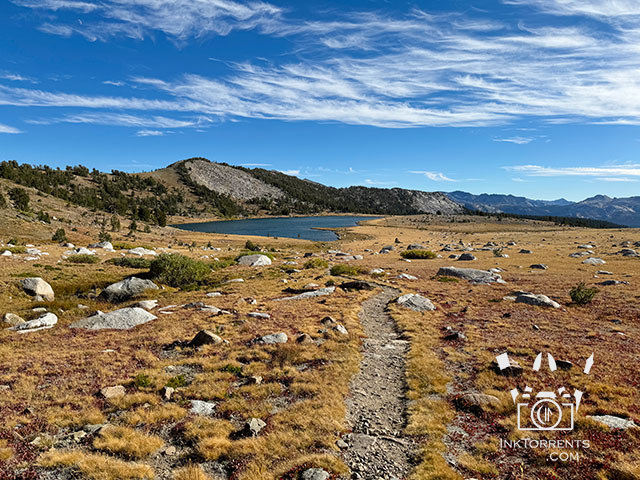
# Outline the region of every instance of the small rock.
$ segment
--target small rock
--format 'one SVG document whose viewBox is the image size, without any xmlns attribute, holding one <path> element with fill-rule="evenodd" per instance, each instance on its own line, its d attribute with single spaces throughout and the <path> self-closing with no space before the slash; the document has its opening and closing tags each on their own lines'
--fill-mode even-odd
<svg viewBox="0 0 640 480">
<path fill-rule="evenodd" d="M 188 346 L 193 348 L 197 348 L 204 345 L 211 344 L 218 344 L 223 342 L 222 338 L 212 332 L 208 330 L 200 330 L 188 344 Z"/>
<path fill-rule="evenodd" d="M 496 373 L 503 376 L 512 377 L 520 376 L 523 372 L 523 368 L 516 360 L 509 359 L 510 365 L 505 368 L 501 370 L 498 364 L 495 360 L 492 362 L 491 367 Z"/>
<path fill-rule="evenodd" d="M 21 317 L 15 314 L 11 313 L 6 313 L 3 317 L 3 323 L 8 324 L 6 325 L 14 326 L 25 322 L 25 320 Z"/>
<path fill-rule="evenodd" d="M 50 284 L 49 284 L 40 277 L 32 277 L 30 278 L 26 278 L 21 280 L 21 285 L 24 291 L 30 295 L 35 296 L 39 296 L 48 301 L 53 301 L 55 298 L 54 292 Z"/>
<path fill-rule="evenodd" d="M 241 265 L 254 267 L 255 266 L 265 266 L 273 264 L 271 260 L 268 256 L 259 254 L 254 254 L 252 255 L 247 255 L 243 256 L 238 259 L 238 264 Z"/>
<path fill-rule="evenodd" d="M 163 387 L 160 393 L 163 399 L 167 401 L 169 401 L 175 391 L 176 390 L 172 387 L 164 386 L 166 387 Z"/>
<path fill-rule="evenodd" d="M 479 414 L 486 411 L 488 407 L 500 407 L 501 403 L 499 399 L 492 395 L 470 392 L 462 395 L 454 402 L 459 409 L 471 411 L 472 413 Z"/>
<path fill-rule="evenodd" d="M 545 264 L 531 264 L 529 268 L 534 269 L 548 270 L 548 266 Z"/>
<path fill-rule="evenodd" d="M 561 369 L 564 370 L 569 370 L 573 367 L 573 363 L 569 361 L 565 360 L 556 360 L 556 366 Z"/>
<path fill-rule="evenodd" d="M 174 456 L 177 454 L 177 450 L 175 446 L 169 446 L 164 450 L 164 454 L 168 456 Z"/>
<path fill-rule="evenodd" d="M 288 339 L 287 333 L 282 332 L 270 334 L 258 338 L 257 341 L 258 343 L 269 344 L 282 344 L 287 343 Z"/>
<path fill-rule="evenodd" d="M 341 324 L 337 324 L 332 327 L 332 330 L 342 335 L 348 335 L 348 332 L 346 328 Z"/>
<path fill-rule="evenodd" d="M 259 312 L 251 312 L 247 315 L 253 318 L 258 318 L 267 319 L 271 318 L 271 315 L 267 313 Z"/>
<path fill-rule="evenodd" d="M 120 385 L 102 388 L 100 391 L 101 396 L 105 399 L 109 399 L 116 398 L 124 396 L 126 392 L 124 386 Z"/>
<path fill-rule="evenodd" d="M 375 286 L 368 282 L 360 280 L 354 280 L 356 281 L 343 282 L 340 286 L 341 289 L 346 290 L 372 290 Z"/>
<path fill-rule="evenodd" d="M 637 427 L 634 421 L 619 417 L 610 415 L 596 415 L 592 416 L 587 416 L 600 423 L 608 426 L 613 429 L 620 429 L 625 430 L 633 427 Z"/>
<path fill-rule="evenodd" d="M 73 328 L 80 328 L 92 330 L 112 329 L 119 330 L 127 330 L 150 321 L 157 319 L 157 317 L 141 308 L 135 307 L 129 307 L 110 312 L 105 314 L 100 313 L 73 323 L 68 327 Z"/>
<path fill-rule="evenodd" d="M 157 307 L 158 305 L 158 300 L 142 300 L 144 301 L 140 301 L 133 305 L 133 307 L 137 307 L 142 308 L 146 310 L 151 310 Z"/>
<path fill-rule="evenodd" d="M 51 313 L 47 313 L 37 319 L 28 321 L 14 325 L 8 329 L 22 333 L 26 333 L 43 329 L 52 328 L 56 323 L 57 325 L 58 318 L 55 314 Z"/>
<path fill-rule="evenodd" d="M 302 480 L 327 480 L 330 478 L 330 474 L 323 469 L 319 468 L 311 468 L 302 472 Z"/>
<path fill-rule="evenodd" d="M 131 254 L 139 256 L 146 256 L 144 255 L 156 256 L 157 254 L 154 250 L 146 249 L 142 247 L 138 247 L 128 250 L 128 253 Z"/>
<path fill-rule="evenodd" d="M 602 265 L 606 263 L 606 261 L 600 258 L 594 257 L 589 257 L 582 262 L 582 264 L 593 265 Z"/>
<path fill-rule="evenodd" d="M 157 290 L 159 287 L 150 280 L 142 279 L 135 277 L 131 277 L 108 286 L 101 293 L 101 297 L 112 303 L 117 302 L 122 302 L 130 299 L 135 296 L 143 293 L 148 290 Z"/>
<path fill-rule="evenodd" d="M 398 304 L 415 311 L 432 311 L 437 309 L 429 299 L 418 294 L 406 294 L 399 297 L 396 301 Z"/>
<path fill-rule="evenodd" d="M 313 340 L 311 336 L 305 333 L 303 333 L 296 338 L 296 343 L 301 344 L 308 344 L 313 342 Z"/>
<path fill-rule="evenodd" d="M 245 425 L 245 432 L 248 436 L 257 437 L 262 430 L 266 427 L 266 423 L 262 420 L 257 418 L 250 418 Z"/>
<path fill-rule="evenodd" d="M 210 416 L 215 413 L 216 404 L 212 402 L 208 402 L 199 400 L 191 400 L 191 408 L 190 413 L 197 414 L 195 415 Z"/>
<path fill-rule="evenodd" d="M 552 300 L 548 297 L 541 294 L 524 293 L 517 296 L 516 303 L 524 303 L 529 305 L 545 307 L 560 308 L 560 304 Z"/>
<path fill-rule="evenodd" d="M 519 253 L 524 254 L 532 254 L 533 252 L 531 250 L 527 249 L 521 249 L 519 252 Z"/>
<path fill-rule="evenodd" d="M 458 261 L 470 261 L 478 259 L 472 254 L 470 253 L 463 253 L 458 257 Z"/>
</svg>

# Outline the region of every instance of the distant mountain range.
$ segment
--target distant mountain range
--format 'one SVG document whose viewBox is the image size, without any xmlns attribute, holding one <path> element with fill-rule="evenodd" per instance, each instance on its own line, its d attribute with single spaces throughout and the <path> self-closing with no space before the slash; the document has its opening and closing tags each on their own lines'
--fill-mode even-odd
<svg viewBox="0 0 640 480">
<path fill-rule="evenodd" d="M 603 195 L 597 195 L 578 202 L 572 202 L 562 198 L 557 200 L 550 201 L 536 200 L 512 195 L 490 194 L 476 195 L 460 191 L 455 191 L 446 194 L 453 200 L 470 209 L 493 213 L 499 212 L 528 215 L 587 218 L 607 221 L 621 225 L 640 227 L 640 196 L 623 198 L 613 198 Z"/>
</svg>

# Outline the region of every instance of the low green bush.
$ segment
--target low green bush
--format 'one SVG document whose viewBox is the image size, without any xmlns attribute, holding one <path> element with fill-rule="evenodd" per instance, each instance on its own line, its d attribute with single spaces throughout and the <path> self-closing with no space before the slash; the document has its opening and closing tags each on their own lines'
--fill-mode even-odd
<svg viewBox="0 0 640 480">
<path fill-rule="evenodd" d="M 64 228 L 58 228 L 52 237 L 52 241 L 60 243 L 62 242 L 66 242 L 67 240 L 66 232 L 65 232 Z"/>
<path fill-rule="evenodd" d="M 580 282 L 570 290 L 569 294 L 573 302 L 579 305 L 584 305 L 590 303 L 598 292 L 599 290 L 596 288 L 592 288 L 586 287 L 585 282 Z"/>
<path fill-rule="evenodd" d="M 305 269 L 322 268 L 327 268 L 328 264 L 327 260 L 320 258 L 312 258 L 305 263 L 304 266 Z"/>
<path fill-rule="evenodd" d="M 330 271 L 331 275 L 338 276 L 342 275 L 349 276 L 356 276 L 367 272 L 367 270 L 361 266 L 344 264 L 339 264 L 332 267 Z"/>
<path fill-rule="evenodd" d="M 190 258 L 180 254 L 162 254 L 150 263 L 150 273 L 152 277 L 161 283 L 175 287 L 179 287 L 183 288 L 192 286 L 202 281 L 211 272 L 211 268 L 207 263 Z"/>
<path fill-rule="evenodd" d="M 120 258 L 112 258 L 109 262 L 117 266 L 129 268 L 142 269 L 146 269 L 150 268 L 151 264 L 151 260 L 145 258 L 139 257 L 124 257 Z"/>
<path fill-rule="evenodd" d="M 437 254 L 429 250 L 408 250 L 401 252 L 401 256 L 406 259 L 432 259 L 437 257 Z"/>
<path fill-rule="evenodd" d="M 71 263 L 82 264 L 94 264 L 99 263 L 100 259 L 95 255 L 83 254 L 73 255 L 69 256 L 66 260 Z"/>
</svg>

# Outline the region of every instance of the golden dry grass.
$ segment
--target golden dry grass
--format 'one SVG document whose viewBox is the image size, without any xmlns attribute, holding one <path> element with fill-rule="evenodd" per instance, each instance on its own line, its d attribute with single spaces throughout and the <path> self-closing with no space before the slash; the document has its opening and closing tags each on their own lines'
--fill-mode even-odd
<svg viewBox="0 0 640 480">
<path fill-rule="evenodd" d="M 119 426 L 108 426 L 101 429 L 98 435 L 93 442 L 93 447 L 104 452 L 120 455 L 127 458 L 134 459 L 142 459 L 156 451 L 164 444 L 163 440 L 157 436 L 144 434 L 131 428 Z"/>
</svg>

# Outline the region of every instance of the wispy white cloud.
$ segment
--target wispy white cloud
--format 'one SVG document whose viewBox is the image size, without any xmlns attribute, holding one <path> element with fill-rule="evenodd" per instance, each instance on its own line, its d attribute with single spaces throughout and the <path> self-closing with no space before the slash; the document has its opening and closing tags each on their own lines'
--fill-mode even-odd
<svg viewBox="0 0 640 480">
<path fill-rule="evenodd" d="M 374 186 L 391 186 L 398 185 L 398 183 L 394 181 L 382 181 L 370 179 L 365 179 L 364 183 L 367 185 Z"/>
<path fill-rule="evenodd" d="M 166 131 L 156 130 L 142 129 L 144 130 L 139 130 L 136 132 L 136 136 L 142 137 L 153 136 L 162 136 L 166 134 L 167 133 Z"/>
<path fill-rule="evenodd" d="M 101 83 L 108 85 L 117 86 L 119 87 L 125 85 L 125 82 L 119 81 L 106 80 Z"/>
<path fill-rule="evenodd" d="M 201 117 L 194 119 L 178 119 L 161 116 L 144 116 L 116 113 L 96 113 L 90 112 L 88 113 L 71 114 L 55 118 L 40 119 L 28 120 L 29 123 L 43 125 L 60 123 L 92 124 L 114 126 L 160 128 L 185 128 L 202 126 L 210 123 L 209 119 L 205 117 Z"/>
<path fill-rule="evenodd" d="M 291 169 L 289 170 L 278 170 L 282 173 L 287 174 L 285 175 L 297 176 L 300 174 L 300 170 L 298 169 Z"/>
<path fill-rule="evenodd" d="M 442 181 L 453 182 L 458 181 L 444 175 L 444 174 L 440 172 L 424 171 L 412 171 L 409 173 L 417 174 L 421 174 L 428 178 L 429 180 L 436 181 Z"/>
<path fill-rule="evenodd" d="M 527 137 L 515 136 L 517 137 L 495 138 L 494 137 L 493 141 L 498 142 L 512 143 L 520 145 L 525 144 L 527 144 L 531 142 L 536 139 L 531 137 Z"/>
<path fill-rule="evenodd" d="M 257 28 L 265 35 L 288 36 L 299 54 L 296 61 L 275 59 L 269 62 L 229 64 L 226 75 L 216 77 L 188 74 L 175 78 L 139 78 L 127 80 L 145 88 L 148 95 L 113 97 L 0 87 L 0 105 L 43 106 L 181 112 L 229 121 L 244 118 L 331 122 L 394 128 L 430 126 L 487 126 L 509 124 L 519 119 L 536 117 L 550 123 L 608 123 L 640 125 L 640 27 L 612 24 L 608 35 L 585 24 L 531 27 L 523 23 L 499 22 L 478 11 L 471 17 L 454 13 L 433 15 L 417 10 L 394 16 L 364 11 L 331 20 L 306 21 L 288 17 L 286 12 L 268 3 L 246 3 L 223 0 L 103 0 L 91 14 L 100 16 L 102 24 L 86 22 L 66 26 L 53 22 L 47 28 L 60 35 L 80 33 L 95 41 L 117 34 L 141 39 L 158 30 L 179 41 L 207 34 L 224 34 L 233 29 Z M 553 15 L 564 15 L 559 6 L 569 10 L 608 8 L 611 15 L 626 16 L 636 2 L 610 1 L 550 0 Z M 70 8 L 82 12 L 79 6 L 64 7 L 53 0 L 32 1 L 21 4 L 51 10 Z M 495 140 L 524 144 L 529 136 L 516 136 Z M 542 0 L 511 0 L 516 3 L 542 8 Z"/>
<path fill-rule="evenodd" d="M 592 178 L 596 180 L 611 182 L 633 182 L 640 178 L 640 164 L 625 164 L 623 165 L 613 165 L 589 167 L 551 167 L 536 165 L 527 165 L 507 166 L 501 167 L 505 170 L 518 173 L 526 176 L 537 177 L 581 177 Z"/>
<path fill-rule="evenodd" d="M 37 81 L 30 77 L 29 77 L 19 74 L 8 72 L 4 72 L 6 73 L 0 73 L 0 79 L 14 81 L 22 82 L 37 83 Z"/>
<path fill-rule="evenodd" d="M 93 3 L 69 0 L 11 0 L 18 5 L 38 10 L 56 12 L 62 10 L 72 10 L 78 14 L 88 14 L 81 22 L 66 23 L 56 17 L 39 28 L 44 32 L 62 36 L 81 35 L 92 41 L 105 41 L 116 36 L 121 36 L 140 39 L 150 36 L 155 32 L 162 32 L 171 38 L 181 42 L 191 37 L 202 37 L 210 35 L 226 35 L 235 29 L 244 30 L 260 27 L 271 29 L 270 25 L 281 15 L 281 9 L 269 3 L 257 1 L 209 0 L 105 0 Z"/>
<path fill-rule="evenodd" d="M 3 124 L 0 124 L 0 133 L 13 134 L 18 134 L 23 133 L 22 131 L 14 127 Z"/>
<path fill-rule="evenodd" d="M 603 18 L 633 17 L 640 16 L 640 3 L 635 0 L 504 0 L 504 3 L 514 5 L 530 5 L 548 13 L 559 15 L 573 15 Z"/>
</svg>

